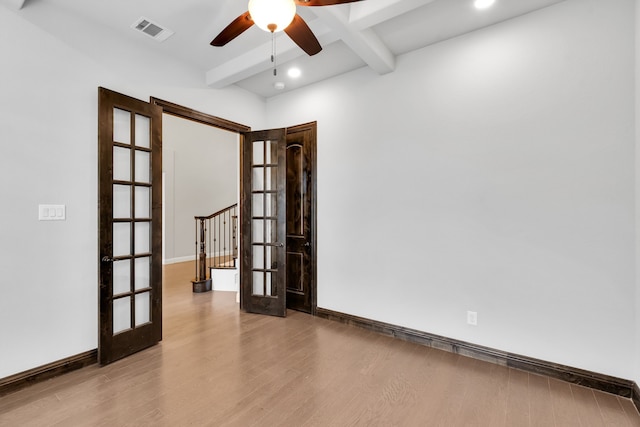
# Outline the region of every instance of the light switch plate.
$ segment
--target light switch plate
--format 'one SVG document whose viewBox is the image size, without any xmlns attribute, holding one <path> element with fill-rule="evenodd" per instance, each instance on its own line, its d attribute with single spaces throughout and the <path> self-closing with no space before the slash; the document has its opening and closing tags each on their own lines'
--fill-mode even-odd
<svg viewBox="0 0 640 427">
<path fill-rule="evenodd" d="M 39 221 L 57 221 L 66 220 L 66 205 L 49 205 L 39 204 Z"/>
</svg>

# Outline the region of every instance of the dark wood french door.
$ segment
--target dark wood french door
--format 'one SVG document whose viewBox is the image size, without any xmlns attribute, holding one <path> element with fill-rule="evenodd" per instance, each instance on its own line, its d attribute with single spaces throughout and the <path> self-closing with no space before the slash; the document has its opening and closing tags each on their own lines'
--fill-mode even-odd
<svg viewBox="0 0 640 427">
<path fill-rule="evenodd" d="M 99 278 L 99 360 L 101 364 L 107 364 L 153 345 L 161 340 L 162 334 L 162 156 L 161 130 L 162 108 L 100 87 L 99 92 Z"/>
<path fill-rule="evenodd" d="M 285 260 L 286 227 L 285 218 L 286 141 L 284 128 L 264 131 L 248 132 L 242 134 L 241 187 L 241 262 L 240 266 L 241 288 L 241 304 L 245 311 L 284 317 L 286 313 L 286 302 L 285 281 L 286 277 Z"/>
<path fill-rule="evenodd" d="M 286 143 L 286 165 L 287 169 L 286 192 L 286 266 L 287 270 L 286 283 L 286 302 L 288 308 L 313 314 L 316 305 L 315 300 L 315 214 L 315 182 L 316 122 L 287 128 Z"/>
<path fill-rule="evenodd" d="M 289 128 L 242 133 L 241 188 L 241 304 L 245 311 L 285 317 L 287 308 L 313 313 L 316 305 L 315 278 L 315 180 L 316 122 Z"/>
</svg>

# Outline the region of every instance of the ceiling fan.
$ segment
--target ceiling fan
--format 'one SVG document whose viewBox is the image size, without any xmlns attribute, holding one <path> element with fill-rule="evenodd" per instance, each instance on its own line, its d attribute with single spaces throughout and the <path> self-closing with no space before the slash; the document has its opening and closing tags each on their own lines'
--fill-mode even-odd
<svg viewBox="0 0 640 427">
<path fill-rule="evenodd" d="M 229 24 L 210 44 L 214 46 L 224 46 L 255 24 L 262 29 L 272 33 L 283 31 L 302 49 L 310 56 L 319 53 L 322 49 L 317 39 L 305 21 L 296 12 L 296 6 L 328 6 L 354 2 L 362 0 L 250 0 L 248 4 L 248 11 L 241 15 Z"/>
</svg>

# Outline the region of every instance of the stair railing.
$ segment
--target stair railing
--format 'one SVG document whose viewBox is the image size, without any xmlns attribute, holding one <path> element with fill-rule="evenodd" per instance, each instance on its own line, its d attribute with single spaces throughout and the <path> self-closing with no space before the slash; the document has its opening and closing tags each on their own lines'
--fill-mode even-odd
<svg viewBox="0 0 640 427">
<path fill-rule="evenodd" d="M 195 271 L 196 277 L 193 283 L 193 292 L 204 292 L 212 289 L 210 276 L 207 272 L 212 268 L 234 267 L 238 252 L 237 237 L 237 203 L 207 216 L 195 216 L 195 248 L 196 254 Z"/>
</svg>

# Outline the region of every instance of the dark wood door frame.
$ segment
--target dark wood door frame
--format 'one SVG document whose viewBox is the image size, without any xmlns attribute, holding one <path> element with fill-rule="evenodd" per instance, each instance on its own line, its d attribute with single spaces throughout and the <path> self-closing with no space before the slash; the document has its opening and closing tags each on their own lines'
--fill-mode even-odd
<svg viewBox="0 0 640 427">
<path fill-rule="evenodd" d="M 249 131 L 252 129 L 248 126 L 207 114 L 157 98 L 151 96 L 150 102 L 161 107 L 164 113 L 170 114 L 177 117 L 190 120 L 240 134 L 240 133 Z"/>
<path fill-rule="evenodd" d="M 313 189 L 312 198 L 312 210 L 311 233 L 310 250 L 313 255 L 311 258 L 311 275 L 310 279 L 311 299 L 311 314 L 315 316 L 317 309 L 317 165 L 316 161 L 317 155 L 316 143 L 317 123 L 316 121 L 286 128 L 287 133 L 294 132 L 298 132 L 302 130 L 309 130 L 313 133 L 312 144 L 312 157 L 313 165 L 311 176 Z M 243 145 L 243 133 L 251 131 L 251 127 L 221 118 L 203 113 L 159 98 L 151 97 L 150 103 L 161 107 L 164 113 L 170 114 L 174 116 L 212 126 L 239 134 L 240 148 Z M 239 185 L 242 189 L 244 173 L 241 168 Z M 242 167 L 242 160 L 245 153 L 240 149 L 240 167 Z M 239 208 L 242 212 L 242 201 L 241 199 Z M 241 299 L 240 305 L 243 309 L 243 300 Z"/>
</svg>

